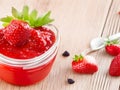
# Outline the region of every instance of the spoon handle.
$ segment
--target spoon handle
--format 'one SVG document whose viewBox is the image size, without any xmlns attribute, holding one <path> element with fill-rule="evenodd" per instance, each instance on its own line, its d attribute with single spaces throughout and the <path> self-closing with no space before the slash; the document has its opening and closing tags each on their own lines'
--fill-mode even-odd
<svg viewBox="0 0 120 90">
<path fill-rule="evenodd" d="M 85 56 L 86 55 L 91 53 L 97 51 L 97 49 L 93 49 L 89 48 L 85 50 L 81 53 L 81 54 Z"/>
<path fill-rule="evenodd" d="M 119 33 L 109 36 L 109 38 L 110 41 L 115 40 L 120 38 L 120 33 Z M 105 40 L 105 41 L 108 40 L 106 37 Z"/>
</svg>

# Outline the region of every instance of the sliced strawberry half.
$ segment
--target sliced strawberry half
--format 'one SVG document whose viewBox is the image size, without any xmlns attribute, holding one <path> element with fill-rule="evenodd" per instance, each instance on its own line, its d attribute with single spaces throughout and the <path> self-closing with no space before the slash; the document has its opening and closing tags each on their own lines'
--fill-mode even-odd
<svg viewBox="0 0 120 90">
<path fill-rule="evenodd" d="M 87 55 L 88 56 L 79 55 L 81 56 L 75 55 L 74 60 L 72 62 L 72 68 L 75 72 L 88 74 L 92 74 L 96 72 L 97 70 L 98 72 L 98 68 L 94 57 Z"/>
</svg>

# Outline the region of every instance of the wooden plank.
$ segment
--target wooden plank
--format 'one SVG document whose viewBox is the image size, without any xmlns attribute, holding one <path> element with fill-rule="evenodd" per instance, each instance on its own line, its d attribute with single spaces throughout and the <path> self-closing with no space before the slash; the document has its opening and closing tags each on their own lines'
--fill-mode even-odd
<svg viewBox="0 0 120 90">
<path fill-rule="evenodd" d="M 120 8 L 119 6 L 120 0 L 113 0 L 115 1 L 109 0 L 13 0 L 0 0 L 0 16 L 4 16 L 5 15 L 10 14 L 10 10 L 11 6 L 15 6 L 18 9 L 20 9 L 26 4 L 30 6 L 30 8 L 34 8 L 38 10 L 39 10 L 40 14 L 49 10 L 53 11 L 52 12 L 52 17 L 55 18 L 55 22 L 53 23 L 57 26 L 61 33 L 61 41 L 60 48 L 58 53 L 57 58 L 50 73 L 45 80 L 34 85 L 29 86 L 25 87 L 20 87 L 9 84 L 1 80 L 0 83 L 0 90 L 118 90 L 119 85 L 120 85 L 119 81 L 120 79 L 118 78 L 114 78 L 109 76 L 107 72 L 108 72 L 109 65 L 111 61 L 112 57 L 106 54 L 104 50 L 103 49 L 97 52 L 92 54 L 96 59 L 99 66 L 99 71 L 96 73 L 92 75 L 80 75 L 73 72 L 71 68 L 71 64 L 72 58 L 74 54 L 78 54 L 85 49 L 89 48 L 89 43 L 91 39 L 101 35 L 103 36 L 110 35 L 114 33 L 119 32 L 119 16 L 115 14 Z M 70 52 L 71 56 L 67 58 L 63 58 L 61 55 L 64 50 L 68 50 Z M 68 78 L 72 78 L 75 80 L 75 84 L 71 85 L 68 85 L 66 81 L 67 79 Z"/>
<path fill-rule="evenodd" d="M 120 20 L 120 15 L 119 17 L 118 13 L 120 9 L 119 4 L 120 4 L 119 0 L 114 0 L 116 1 L 113 0 L 113 2 L 110 9 L 109 14 L 107 18 L 108 18 L 106 22 L 106 24 L 103 32 L 103 36 L 105 36 L 106 35 L 107 36 L 106 34 L 108 34 L 108 36 L 111 35 L 116 33 L 120 31 L 119 29 L 120 25 L 119 26 Z"/>
</svg>

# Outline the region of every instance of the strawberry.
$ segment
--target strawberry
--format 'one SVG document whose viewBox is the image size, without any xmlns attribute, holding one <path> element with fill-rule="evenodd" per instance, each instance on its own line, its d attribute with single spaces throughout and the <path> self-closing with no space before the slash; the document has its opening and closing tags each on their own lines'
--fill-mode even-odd
<svg viewBox="0 0 120 90">
<path fill-rule="evenodd" d="M 79 55 L 81 56 L 75 55 L 74 60 L 72 62 L 72 69 L 76 72 L 80 73 L 91 74 L 95 73 L 98 69 L 96 62 L 94 58 L 94 57 L 87 55 L 88 56 Z"/>
<path fill-rule="evenodd" d="M 45 47 L 47 43 L 44 38 L 44 37 L 41 36 L 41 32 L 36 30 L 32 30 L 30 39 L 29 42 L 31 43 L 28 43 L 29 47 L 31 47 L 32 50 L 39 51 L 40 52 L 45 50 Z"/>
<path fill-rule="evenodd" d="M 29 25 L 25 22 L 20 20 L 12 20 L 10 24 L 7 26 L 5 28 L 4 38 L 8 41 L 9 44 L 16 46 L 20 46 L 25 44 L 30 36 L 30 29 Z"/>
<path fill-rule="evenodd" d="M 43 27 L 39 27 L 41 28 L 38 28 L 34 30 L 31 31 L 31 34 L 30 41 L 33 41 L 29 44 L 29 48 L 30 47 L 36 51 L 42 52 L 40 51 L 48 50 L 52 45 L 54 41 L 55 43 L 55 36 L 53 36 L 53 33 L 48 29 Z"/>
<path fill-rule="evenodd" d="M 112 76 L 120 76 L 120 54 L 115 57 L 114 58 L 111 63 L 110 66 L 109 70 L 109 74 Z"/>
<path fill-rule="evenodd" d="M 50 18 L 51 11 L 48 11 L 45 15 L 39 16 L 37 16 L 37 13 L 39 13 L 35 10 L 31 10 L 33 11 L 29 12 L 29 8 L 28 6 L 24 6 L 22 11 L 20 12 L 16 9 L 13 7 L 12 8 L 12 16 L 8 16 L 1 18 L 0 19 L 1 22 L 2 20 L 3 24 L 2 24 L 5 28 L 4 40 L 5 38 L 7 42 L 8 41 L 9 44 L 15 46 L 21 46 L 25 44 L 28 40 L 29 36 L 30 38 L 31 33 L 30 26 L 33 29 L 37 27 L 40 27 L 47 24 L 51 23 L 51 22 L 55 20 Z"/>
<path fill-rule="evenodd" d="M 115 41 L 107 41 L 105 48 L 106 52 L 111 55 L 114 56 L 118 55 L 120 52 L 120 48 L 119 41 L 117 40 L 113 40 Z"/>
<path fill-rule="evenodd" d="M 120 45 L 114 45 L 110 44 L 112 45 L 107 45 L 105 48 L 107 53 L 113 56 L 115 56 L 119 54 L 120 52 Z"/>
</svg>

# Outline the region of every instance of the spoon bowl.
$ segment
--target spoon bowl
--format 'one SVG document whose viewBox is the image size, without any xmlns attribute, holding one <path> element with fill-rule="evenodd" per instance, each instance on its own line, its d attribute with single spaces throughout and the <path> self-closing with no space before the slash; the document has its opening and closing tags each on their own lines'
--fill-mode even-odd
<svg viewBox="0 0 120 90">
<path fill-rule="evenodd" d="M 104 47 L 104 39 L 101 37 L 99 37 L 94 39 L 90 42 L 90 46 L 92 50 L 98 50 Z"/>
</svg>

